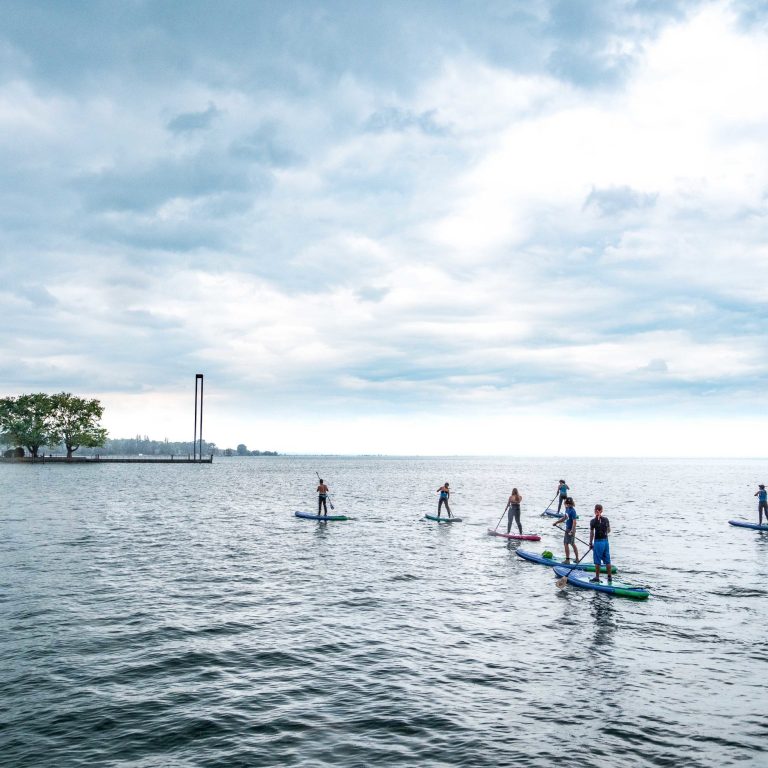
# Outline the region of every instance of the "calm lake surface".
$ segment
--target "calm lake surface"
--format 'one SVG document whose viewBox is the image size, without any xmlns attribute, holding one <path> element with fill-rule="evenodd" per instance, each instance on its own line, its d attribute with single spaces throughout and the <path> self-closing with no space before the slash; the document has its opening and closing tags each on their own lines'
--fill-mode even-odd
<svg viewBox="0 0 768 768">
<path fill-rule="evenodd" d="M 211 465 L 0 465 L 0 764 L 11 766 L 553 766 L 555 762 L 607 766 L 699 766 L 768 765 L 768 534 L 730 527 L 728 518 L 757 519 L 756 484 L 768 480 L 765 461 L 578 460 L 465 458 L 278 458 L 219 458 Z M 568 479 L 585 535 L 593 504 L 601 501 L 612 526 L 611 555 L 627 580 L 653 588 L 647 603 L 577 589 L 557 590 L 552 571 L 514 556 L 517 545 L 485 534 L 497 522 L 513 484 L 522 492 L 524 529 L 544 537 L 522 548 L 561 553 L 561 534 L 542 516 L 560 477 Z M 293 510 L 315 510 L 316 469 L 331 487 L 336 509 L 357 519 L 324 524 L 294 518 Z M 452 507 L 465 522 L 443 526 L 421 519 L 436 508 L 436 488 L 447 480 L 453 490 Z"/>
</svg>

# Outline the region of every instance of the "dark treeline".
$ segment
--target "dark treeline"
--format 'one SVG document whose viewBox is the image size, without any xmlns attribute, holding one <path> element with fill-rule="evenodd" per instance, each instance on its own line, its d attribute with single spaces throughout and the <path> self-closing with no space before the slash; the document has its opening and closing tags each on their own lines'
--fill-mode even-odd
<svg viewBox="0 0 768 768">
<path fill-rule="evenodd" d="M 81 454 L 86 455 L 117 456 L 135 456 L 140 455 L 153 456 L 185 456 L 193 454 L 193 441 L 186 441 L 152 440 L 147 436 L 136 435 L 136 437 L 130 438 L 107 439 L 102 447 L 96 448 L 81 449 Z M 279 455 L 274 451 L 249 450 L 243 443 L 234 448 L 219 448 L 215 443 L 202 440 L 202 456 L 212 455 L 217 456 L 274 456 Z M 199 450 L 199 443 L 195 445 L 195 450 Z"/>
</svg>

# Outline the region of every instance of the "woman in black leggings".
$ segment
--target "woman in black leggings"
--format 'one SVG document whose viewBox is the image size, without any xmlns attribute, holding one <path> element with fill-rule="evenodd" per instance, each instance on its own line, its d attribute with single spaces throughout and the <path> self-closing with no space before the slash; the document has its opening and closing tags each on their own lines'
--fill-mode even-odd
<svg viewBox="0 0 768 768">
<path fill-rule="evenodd" d="M 522 497 L 519 493 L 517 488 L 513 488 L 512 493 L 509 498 L 507 503 L 508 515 L 508 521 L 507 534 L 509 534 L 512 526 L 513 520 L 516 522 L 519 530 L 519 534 L 522 535 L 523 531 L 520 519 Z"/>
</svg>

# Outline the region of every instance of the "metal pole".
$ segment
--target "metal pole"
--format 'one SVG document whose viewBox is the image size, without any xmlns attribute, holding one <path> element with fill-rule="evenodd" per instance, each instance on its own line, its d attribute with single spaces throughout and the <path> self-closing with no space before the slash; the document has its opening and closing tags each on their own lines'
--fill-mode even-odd
<svg viewBox="0 0 768 768">
<path fill-rule="evenodd" d="M 202 460 L 202 453 L 203 431 L 203 398 L 204 378 L 203 374 L 197 374 L 200 380 L 200 411 L 199 434 L 199 456 L 201 462 Z"/>
<path fill-rule="evenodd" d="M 198 393 L 198 381 L 199 375 L 196 375 L 195 382 L 194 421 L 193 451 L 193 455 L 192 460 L 195 461 L 196 457 L 197 431 L 197 415 Z"/>
</svg>

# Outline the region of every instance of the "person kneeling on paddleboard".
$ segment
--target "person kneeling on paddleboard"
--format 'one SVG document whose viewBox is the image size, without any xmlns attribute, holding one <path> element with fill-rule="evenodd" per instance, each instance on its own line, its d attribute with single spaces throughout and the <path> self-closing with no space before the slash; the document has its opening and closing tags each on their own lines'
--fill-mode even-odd
<svg viewBox="0 0 768 768">
<path fill-rule="evenodd" d="M 602 516 L 603 508 L 601 504 L 596 504 L 594 510 L 594 516 L 590 523 L 590 535 L 589 544 L 593 551 L 593 560 L 595 567 L 595 577 L 589 580 L 598 584 L 600 581 L 600 567 L 603 563 L 606 567 L 608 584 L 612 583 L 610 554 L 608 538 L 610 531 L 610 523 L 608 518 Z"/>
<path fill-rule="evenodd" d="M 321 509 L 324 510 L 324 514 L 326 517 L 328 513 L 327 508 L 327 496 L 329 492 L 329 487 L 324 482 L 322 478 L 320 478 L 320 483 L 317 488 L 318 496 L 318 517 L 321 513 Z"/>
<path fill-rule="evenodd" d="M 762 525 L 763 513 L 765 514 L 766 524 L 768 524 L 768 492 L 766 492 L 765 484 L 759 484 L 759 490 L 754 495 L 758 497 L 758 502 L 759 524 Z"/>
<path fill-rule="evenodd" d="M 445 482 L 443 486 L 436 491 L 440 494 L 439 499 L 437 517 L 440 517 L 442 506 L 445 505 L 448 517 L 453 517 L 448 503 L 449 495 L 450 497 L 449 483 Z"/>
<path fill-rule="evenodd" d="M 569 547 L 573 546 L 574 558 L 578 563 L 579 557 L 575 537 L 576 523 L 577 515 L 574 502 L 571 497 L 566 497 L 565 504 L 564 515 L 555 522 L 552 526 L 557 526 L 561 523 L 565 522 L 564 537 L 565 563 L 571 563 L 570 556 Z"/>
<path fill-rule="evenodd" d="M 507 502 L 508 518 L 507 534 L 510 534 L 512 524 L 513 520 L 516 521 L 519 530 L 519 534 L 522 536 L 523 532 L 520 517 L 522 497 L 519 493 L 517 488 L 513 488 L 512 492 Z"/>
</svg>

